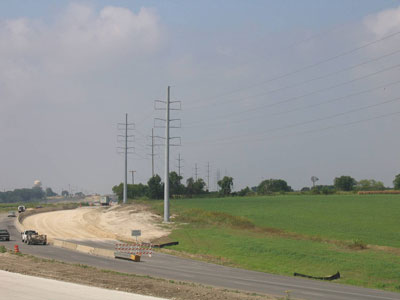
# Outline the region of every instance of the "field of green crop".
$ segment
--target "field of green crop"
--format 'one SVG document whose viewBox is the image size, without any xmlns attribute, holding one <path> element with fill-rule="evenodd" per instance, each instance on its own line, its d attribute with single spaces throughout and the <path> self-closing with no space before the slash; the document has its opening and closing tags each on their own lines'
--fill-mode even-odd
<svg viewBox="0 0 400 300">
<path fill-rule="evenodd" d="M 319 276 L 332 274 L 339 270 L 343 277 L 338 282 L 400 292 L 400 195 L 331 195 L 327 196 L 307 195 L 278 195 L 280 196 L 188 199 L 171 200 L 171 212 L 177 215 L 176 221 L 183 224 L 173 231 L 171 238 L 181 242 L 172 249 L 197 255 L 201 259 L 208 259 L 229 265 L 276 274 L 291 275 L 295 272 Z M 161 202 L 154 205 L 160 210 Z"/>
</svg>

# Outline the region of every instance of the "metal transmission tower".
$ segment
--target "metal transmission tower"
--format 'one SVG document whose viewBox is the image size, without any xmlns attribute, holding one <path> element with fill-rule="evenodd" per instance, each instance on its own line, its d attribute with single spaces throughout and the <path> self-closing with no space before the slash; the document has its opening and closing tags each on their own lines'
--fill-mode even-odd
<svg viewBox="0 0 400 300">
<path fill-rule="evenodd" d="M 128 171 L 131 173 L 132 177 L 132 185 L 134 185 L 134 173 L 136 173 L 136 171 L 134 170 L 130 170 L 132 171 Z"/>
<path fill-rule="evenodd" d="M 198 177 L 198 171 L 197 162 L 195 165 L 195 181 L 197 181 Z"/>
<path fill-rule="evenodd" d="M 154 146 L 155 148 L 154 140 L 155 136 L 154 135 L 154 128 L 152 128 L 152 132 L 150 138 L 151 136 L 151 146 L 150 144 L 151 150 L 151 154 L 148 154 L 151 156 L 152 170 L 152 176 L 153 178 L 155 174 L 154 169 L 154 158 L 156 154 L 154 152 Z"/>
<path fill-rule="evenodd" d="M 210 180 L 210 164 L 211 163 L 207 162 L 207 188 L 210 192 L 209 178 Z"/>
<path fill-rule="evenodd" d="M 118 139 L 118 143 L 123 142 L 124 145 L 123 147 L 117 147 L 117 149 L 122 149 L 123 151 L 125 161 L 124 176 L 123 197 L 123 203 L 125 204 L 127 200 L 127 188 L 128 158 L 128 154 L 133 152 L 129 152 L 129 150 L 135 148 L 129 146 L 129 143 L 133 142 L 133 141 L 129 139 L 133 137 L 133 135 L 129 135 L 128 132 L 134 129 L 134 123 L 128 123 L 128 115 L 126 112 L 125 117 L 125 123 L 118 123 L 118 131 L 123 131 L 123 134 L 118 134 L 118 138 L 123 137 L 124 139 L 125 140 L 121 141 Z"/>
<path fill-rule="evenodd" d="M 216 187 L 217 191 L 219 191 L 219 187 L 218 183 L 220 180 L 221 175 L 220 173 L 220 169 L 217 169 L 216 176 Z"/>
<path fill-rule="evenodd" d="M 181 128 L 180 119 L 170 119 L 170 110 L 181 110 L 181 101 L 170 101 L 170 86 L 168 86 L 167 91 L 167 100 L 165 101 L 155 100 L 155 110 L 166 110 L 166 119 L 156 118 L 155 117 L 155 128 L 165 128 L 165 137 L 162 138 L 166 140 L 165 141 L 165 163 L 164 186 L 164 222 L 169 222 L 169 160 L 169 151 L 170 146 L 181 146 L 181 137 L 170 137 L 170 128 Z M 171 144 L 170 141 L 172 139 L 179 139 L 179 144 Z M 158 126 L 156 123 L 157 121 L 161 121 L 165 122 L 165 126 Z M 178 107 L 171 108 L 171 104 L 175 103 L 179 103 Z M 161 104 L 160 103 L 165 105 L 165 108 L 157 107 L 157 104 Z M 178 125 L 174 126 L 171 126 L 171 122 L 178 122 Z M 155 137 L 161 138 L 157 136 Z"/>
<path fill-rule="evenodd" d="M 178 163 L 178 167 L 177 165 L 178 170 L 178 174 L 179 176 L 183 176 L 183 172 L 182 174 L 181 170 L 183 167 L 181 164 L 181 162 L 184 160 L 182 159 L 181 158 L 180 152 L 178 155 L 178 160 L 177 158 Z"/>
</svg>

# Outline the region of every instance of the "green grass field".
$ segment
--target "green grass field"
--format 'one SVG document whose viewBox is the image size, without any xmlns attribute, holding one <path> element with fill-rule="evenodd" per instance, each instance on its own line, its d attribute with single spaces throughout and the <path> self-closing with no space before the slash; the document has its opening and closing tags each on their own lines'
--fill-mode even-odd
<svg viewBox="0 0 400 300">
<path fill-rule="evenodd" d="M 178 215 L 175 221 L 182 224 L 170 236 L 181 243 L 171 249 L 198 255 L 200 259 L 208 259 L 229 265 L 276 274 L 291 275 L 296 272 L 319 276 L 328 275 L 340 271 L 343 277 L 337 282 L 400 292 L 400 195 L 331 195 L 327 196 L 307 195 L 281 195 L 277 196 L 252 197 L 185 199 L 171 200 L 171 212 Z M 354 247 L 354 241 L 362 245 L 372 245 L 365 249 Z M 155 208 L 161 211 L 161 202 L 156 202 Z M 376 246 L 388 246 L 379 248 Z"/>
</svg>

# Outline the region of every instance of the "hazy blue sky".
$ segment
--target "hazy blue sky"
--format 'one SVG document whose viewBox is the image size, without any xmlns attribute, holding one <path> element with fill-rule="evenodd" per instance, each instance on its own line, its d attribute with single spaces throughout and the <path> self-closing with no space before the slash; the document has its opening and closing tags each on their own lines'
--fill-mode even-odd
<svg viewBox="0 0 400 300">
<path fill-rule="evenodd" d="M 181 152 L 185 180 L 194 175 L 194 167 L 197 162 L 200 177 L 206 178 L 206 164 L 210 162 L 210 186 L 214 190 L 217 170 L 234 178 L 235 189 L 256 185 L 264 178 L 283 178 L 295 189 L 311 185 L 310 176 L 318 176 L 321 184 L 331 184 L 335 176 L 350 175 L 358 179 L 377 179 L 390 186 L 395 175 L 400 173 L 400 163 L 398 130 L 400 123 L 400 32 L 400 1 L 365 0 L 321 1 L 180 1 L 43 1 L 0 1 L 0 154 L 1 160 L 0 189 L 28 187 L 37 179 L 58 191 L 69 186 L 75 191 L 107 193 L 123 179 L 123 156 L 117 154 L 118 138 L 117 123 L 124 121 L 124 114 L 128 112 L 130 121 L 136 122 L 134 153 L 129 158 L 129 169 L 136 170 L 136 182 L 146 182 L 151 175 L 150 135 L 154 117 L 163 117 L 162 111 L 154 111 L 154 99 L 165 100 L 167 86 L 171 85 L 172 99 L 182 101 L 182 111 L 172 114 L 182 119 L 182 128 L 173 130 L 172 136 L 182 136 L 182 146 L 173 148 L 171 154 L 171 169 L 176 170 L 176 159 Z M 156 147 L 156 172 L 163 175 L 163 147 Z M 163 129 L 155 129 L 156 135 L 163 135 Z"/>
</svg>

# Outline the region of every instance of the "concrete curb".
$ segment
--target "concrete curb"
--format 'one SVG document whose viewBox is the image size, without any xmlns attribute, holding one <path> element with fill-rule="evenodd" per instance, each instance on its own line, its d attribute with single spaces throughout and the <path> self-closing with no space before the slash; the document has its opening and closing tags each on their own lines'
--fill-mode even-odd
<svg viewBox="0 0 400 300">
<path fill-rule="evenodd" d="M 104 257 L 109 258 L 115 258 L 114 251 L 112 250 L 105 249 L 101 248 L 97 248 L 79 244 L 65 241 L 56 239 L 50 239 L 49 238 L 48 243 L 54 246 L 67 249 L 76 251 L 96 256 Z"/>
</svg>

